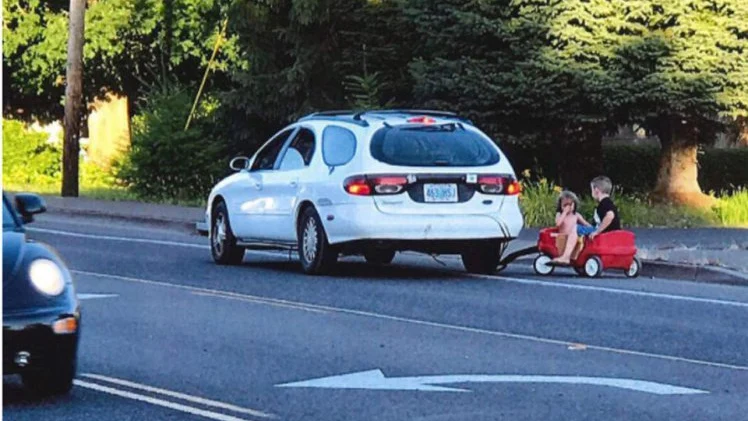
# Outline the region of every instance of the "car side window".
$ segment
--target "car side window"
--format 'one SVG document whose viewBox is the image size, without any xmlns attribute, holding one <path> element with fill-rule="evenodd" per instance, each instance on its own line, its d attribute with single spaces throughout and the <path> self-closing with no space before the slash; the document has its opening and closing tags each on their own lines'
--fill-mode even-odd
<svg viewBox="0 0 748 421">
<path fill-rule="evenodd" d="M 356 151 L 356 137 L 353 132 L 345 128 L 337 126 L 329 126 L 323 130 L 322 139 L 322 144 L 323 158 L 326 165 L 331 166 L 338 166 L 348 164 L 353 158 Z"/>
<path fill-rule="evenodd" d="M 291 128 L 278 134 L 267 143 L 264 146 L 257 154 L 250 170 L 251 171 L 270 170 L 274 169 L 274 166 L 280 152 L 289 136 L 295 129 Z"/>
<path fill-rule="evenodd" d="M 308 166 L 311 162 L 315 149 L 315 134 L 309 129 L 305 128 L 301 128 L 289 147 L 295 148 L 302 156 L 304 160 L 304 165 Z"/>
</svg>

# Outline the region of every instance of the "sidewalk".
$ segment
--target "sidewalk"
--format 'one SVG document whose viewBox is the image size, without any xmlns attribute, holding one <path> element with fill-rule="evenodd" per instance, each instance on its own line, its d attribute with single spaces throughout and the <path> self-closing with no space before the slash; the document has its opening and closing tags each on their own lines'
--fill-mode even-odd
<svg viewBox="0 0 748 421">
<path fill-rule="evenodd" d="M 748 283 L 748 230 L 742 229 L 698 228 L 684 229 L 632 228 L 636 234 L 640 257 L 648 261 L 650 268 L 658 266 L 656 262 L 667 262 L 670 270 L 678 269 L 680 263 L 689 266 L 680 266 L 685 276 L 698 276 L 694 268 L 717 267 L 726 269 L 725 273 L 736 271 L 744 275 Z M 196 223 L 203 222 L 204 208 L 152 204 L 126 201 L 109 201 L 84 198 L 64 198 L 53 196 L 44 196 L 49 212 L 77 215 L 90 215 L 125 219 L 156 223 L 176 224 L 195 231 Z M 537 239 L 538 229 L 527 228 L 523 231 L 517 240 L 512 243 L 510 251 L 534 245 Z"/>
<path fill-rule="evenodd" d="M 204 208 L 145 203 L 130 201 L 112 201 L 83 198 L 75 198 L 43 195 L 49 212 L 77 215 L 87 215 L 105 217 L 122 218 L 147 222 L 181 224 L 193 229 L 196 222 L 204 220 Z"/>
</svg>

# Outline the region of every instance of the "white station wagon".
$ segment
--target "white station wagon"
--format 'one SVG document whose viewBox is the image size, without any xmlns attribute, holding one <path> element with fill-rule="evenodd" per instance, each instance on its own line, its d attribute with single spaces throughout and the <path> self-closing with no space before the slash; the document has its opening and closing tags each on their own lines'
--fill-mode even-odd
<svg viewBox="0 0 748 421">
<path fill-rule="evenodd" d="M 329 272 L 341 255 L 362 255 L 372 264 L 389 264 L 398 251 L 408 250 L 433 254 L 460 254 L 467 272 L 488 273 L 496 269 L 504 246 L 518 235 L 524 224 L 518 201 L 520 186 L 510 163 L 496 144 L 467 120 L 447 112 L 412 110 L 379 110 L 354 113 L 350 111 L 314 113 L 283 129 L 264 144 L 252 158 L 235 157 L 229 166 L 237 172 L 219 182 L 210 192 L 206 212 L 213 259 L 219 264 L 241 264 L 246 249 L 298 249 L 303 270 L 311 275 Z"/>
</svg>

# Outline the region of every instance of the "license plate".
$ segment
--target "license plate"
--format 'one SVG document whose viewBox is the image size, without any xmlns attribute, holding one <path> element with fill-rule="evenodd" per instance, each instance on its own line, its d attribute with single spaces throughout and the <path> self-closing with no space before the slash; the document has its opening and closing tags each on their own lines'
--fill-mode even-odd
<svg viewBox="0 0 748 421">
<path fill-rule="evenodd" d="M 433 203 L 446 202 L 458 202 L 457 191 L 457 184 L 424 184 L 424 198 L 425 202 Z"/>
</svg>

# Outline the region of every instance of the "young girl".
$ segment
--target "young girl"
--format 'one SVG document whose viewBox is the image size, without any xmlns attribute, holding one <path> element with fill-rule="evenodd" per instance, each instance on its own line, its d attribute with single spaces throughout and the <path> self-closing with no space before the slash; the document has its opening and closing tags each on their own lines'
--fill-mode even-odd
<svg viewBox="0 0 748 421">
<path fill-rule="evenodd" d="M 572 254 L 579 238 L 578 231 L 578 225 L 591 226 L 581 215 L 577 213 L 577 208 L 579 204 L 579 199 L 572 191 L 562 191 L 558 199 L 557 204 L 556 225 L 561 235 L 566 235 L 566 241 L 563 252 L 559 257 L 553 259 L 553 262 L 563 264 L 569 264 L 571 259 Z"/>
</svg>

